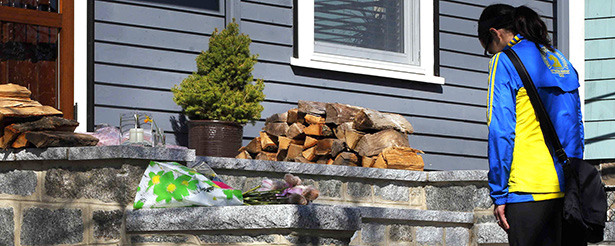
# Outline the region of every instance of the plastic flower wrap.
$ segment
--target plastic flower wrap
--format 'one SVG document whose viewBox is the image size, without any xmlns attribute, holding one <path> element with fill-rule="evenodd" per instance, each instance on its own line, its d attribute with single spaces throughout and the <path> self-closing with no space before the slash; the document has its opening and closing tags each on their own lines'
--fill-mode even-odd
<svg viewBox="0 0 615 246">
<path fill-rule="evenodd" d="M 257 186 L 244 193 L 243 192 L 244 203 L 248 205 L 280 204 L 295 204 L 306 205 L 318 198 L 319 192 L 317 189 L 309 185 L 301 185 L 302 182 L 300 178 L 291 174 L 286 174 L 283 181 L 273 181 L 269 179 L 264 179 L 259 186 Z"/>
<path fill-rule="evenodd" d="M 137 189 L 137 192 L 134 203 L 134 209 L 147 208 L 177 207 L 188 206 L 214 206 L 237 205 L 243 204 L 241 191 L 233 189 L 215 177 L 215 173 L 202 174 L 193 169 L 175 162 L 158 162 L 152 161 L 146 170 Z"/>
</svg>

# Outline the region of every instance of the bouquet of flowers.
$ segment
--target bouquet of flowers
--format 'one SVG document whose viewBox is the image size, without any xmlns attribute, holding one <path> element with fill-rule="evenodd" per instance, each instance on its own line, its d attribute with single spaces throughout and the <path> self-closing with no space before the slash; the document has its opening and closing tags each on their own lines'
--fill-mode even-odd
<svg viewBox="0 0 615 246">
<path fill-rule="evenodd" d="M 302 182 L 300 178 L 291 174 L 285 174 L 284 180 L 274 181 L 268 179 L 264 179 L 261 184 L 243 193 L 244 204 L 249 205 L 283 204 L 293 204 L 306 205 L 315 200 L 319 196 L 319 191 L 311 185 L 301 185 Z"/>
</svg>

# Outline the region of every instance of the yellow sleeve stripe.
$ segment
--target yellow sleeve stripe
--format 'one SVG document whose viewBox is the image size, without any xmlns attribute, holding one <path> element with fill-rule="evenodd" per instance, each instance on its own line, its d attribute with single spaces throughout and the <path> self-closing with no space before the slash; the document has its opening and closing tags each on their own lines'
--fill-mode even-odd
<svg viewBox="0 0 615 246">
<path fill-rule="evenodd" d="M 489 94 L 488 107 L 488 111 L 487 124 L 490 125 L 491 117 L 492 117 L 493 97 L 494 84 L 497 67 L 498 62 L 500 53 L 497 53 L 492 59 L 491 70 L 489 74 Z"/>
</svg>

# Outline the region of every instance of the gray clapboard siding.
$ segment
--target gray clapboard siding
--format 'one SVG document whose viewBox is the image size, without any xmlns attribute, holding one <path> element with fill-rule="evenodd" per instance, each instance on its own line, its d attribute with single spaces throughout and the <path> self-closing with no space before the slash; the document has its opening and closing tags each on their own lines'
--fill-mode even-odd
<svg viewBox="0 0 615 246">
<path fill-rule="evenodd" d="M 589 121 L 585 123 L 585 137 L 586 141 L 591 142 L 597 139 L 615 139 L 615 123 L 608 121 L 597 121 L 595 122 Z M 615 147 L 614 150 L 615 152 Z"/>
<path fill-rule="evenodd" d="M 482 8 L 492 1 L 440 1 L 439 33 L 440 49 L 440 75 L 446 78 L 445 86 L 289 66 L 292 53 L 293 21 L 292 0 L 244 0 L 239 7 L 241 30 L 252 38 L 251 51 L 260 55 L 253 75 L 266 81 L 266 99 L 261 119 L 254 125 L 247 124 L 244 130 L 244 144 L 257 135 L 269 115 L 285 111 L 296 106 L 297 100 L 308 100 L 345 103 L 404 115 L 413 125 L 417 134 L 410 136 L 411 145 L 428 153 L 424 157 L 427 169 L 487 169 L 485 111 L 488 58 L 482 57 L 482 49 L 476 38 L 476 20 Z M 136 108 L 153 116 L 162 128 L 169 132 L 168 138 L 183 144 L 187 142 L 185 125 L 179 127 L 175 121 L 180 118 L 180 108 L 172 102 L 172 94 L 169 89 L 191 73 L 196 67 L 194 60 L 199 51 L 207 49 L 207 39 L 215 28 L 222 29 L 225 22 L 224 2 L 221 1 L 220 11 L 210 11 L 159 3 L 164 1 L 93 0 L 95 4 L 95 123 L 118 123 L 119 114 Z M 552 16 L 552 4 L 548 2 L 532 2 L 548 17 Z M 513 1 L 514 4 L 528 1 Z"/>
<path fill-rule="evenodd" d="M 160 89 L 167 89 L 171 88 L 176 84 L 177 84 L 191 73 L 184 73 L 161 71 L 142 68 L 128 67 L 120 65 L 112 65 L 96 64 L 94 68 L 96 72 L 94 80 L 97 82 L 109 84 L 129 85 L 147 88 Z"/>
<path fill-rule="evenodd" d="M 589 101 L 585 103 L 585 120 L 590 121 L 602 120 L 606 120 L 615 121 L 615 100 L 605 100 Z"/>
<path fill-rule="evenodd" d="M 601 140 L 594 142 L 590 144 L 586 144 L 585 155 L 585 159 L 613 159 L 615 155 L 615 139 L 601 139 Z"/>
<path fill-rule="evenodd" d="M 464 53 L 479 54 L 483 53 L 484 50 L 476 37 L 465 36 L 448 33 L 443 33 L 443 32 L 439 34 L 440 42 L 440 50 L 455 51 Z"/>
<path fill-rule="evenodd" d="M 615 100 L 615 80 L 599 80 L 597 81 L 589 81 L 585 82 L 585 90 L 586 96 L 585 100 L 589 102 L 589 101 L 602 100 Z"/>
<path fill-rule="evenodd" d="M 293 31 L 292 27 L 284 26 L 272 25 L 268 25 L 263 23 L 251 22 L 247 20 L 242 20 L 242 32 L 250 36 L 251 39 L 255 41 L 267 42 L 275 44 L 290 46 L 293 44 Z"/>
<path fill-rule="evenodd" d="M 127 65 L 143 67 L 149 67 L 176 71 L 181 72 L 190 72 L 196 70 L 196 65 L 195 61 L 196 55 L 191 53 L 178 52 L 163 50 L 158 50 L 147 48 L 127 46 L 116 44 L 112 44 L 97 42 L 95 46 L 96 53 L 95 58 L 95 62 L 101 62 L 115 64 Z"/>
<path fill-rule="evenodd" d="M 585 58 L 589 60 L 594 59 L 614 59 L 615 55 L 615 39 L 597 39 L 593 40 L 585 40 Z"/>
<path fill-rule="evenodd" d="M 180 31 L 205 34 L 212 33 L 215 27 L 224 27 L 224 18 L 218 13 L 197 13 L 147 7 L 128 4 L 117 2 L 96 1 L 95 8 L 95 20 L 100 21 L 105 21 L 124 24 L 158 28 Z"/>
<path fill-rule="evenodd" d="M 186 33 L 162 30 L 158 30 L 142 27 L 125 26 L 116 24 L 102 23 L 96 23 L 94 28 L 97 41 L 113 42 L 131 45 L 144 46 L 188 52 L 200 52 L 208 47 L 209 39 L 210 35 L 199 35 L 190 33 Z"/>
<path fill-rule="evenodd" d="M 450 83 L 447 80 L 447 84 L 453 84 L 482 90 L 485 93 L 487 93 L 488 74 L 487 71 L 469 71 L 454 67 L 450 67 L 440 66 L 440 76 L 447 78 L 453 78 Z M 486 97 L 483 99 L 486 100 Z"/>
<path fill-rule="evenodd" d="M 292 5 L 285 8 L 271 8 L 271 6 L 264 5 L 258 1 L 248 2 L 244 1 L 241 5 L 241 20 L 247 20 L 263 22 L 269 24 L 286 26 L 292 29 L 293 20 L 293 16 Z"/>
<path fill-rule="evenodd" d="M 611 79 L 615 79 L 615 69 L 613 69 L 615 66 L 615 60 L 586 60 L 585 65 L 586 69 L 585 78 L 587 80 L 598 80 Z"/>
<path fill-rule="evenodd" d="M 610 18 L 606 19 L 587 19 L 585 22 L 585 39 L 591 39 L 610 38 L 615 37 L 615 29 L 611 27 L 615 24 L 615 18 Z"/>
<path fill-rule="evenodd" d="M 585 1 L 585 17 L 586 19 L 597 18 L 608 17 L 612 17 L 615 12 L 615 3 L 611 0 L 593 0 L 589 1 Z"/>
</svg>

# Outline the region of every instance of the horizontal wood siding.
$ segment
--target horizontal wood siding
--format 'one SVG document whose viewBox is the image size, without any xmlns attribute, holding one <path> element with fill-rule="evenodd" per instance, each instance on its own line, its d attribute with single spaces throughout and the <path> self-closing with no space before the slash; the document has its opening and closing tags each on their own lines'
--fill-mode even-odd
<svg viewBox="0 0 615 246">
<path fill-rule="evenodd" d="M 585 138 L 586 144 L 585 159 L 615 159 L 615 73 L 613 68 L 615 64 L 615 32 L 612 27 L 615 23 L 615 3 L 610 0 L 585 0 L 585 60 L 586 73 L 585 94 Z"/>
<path fill-rule="evenodd" d="M 255 77 L 264 79 L 266 99 L 261 119 L 253 125 L 249 124 L 244 128 L 244 144 L 257 135 L 269 115 L 286 111 L 296 106 L 298 100 L 306 100 L 345 103 L 403 115 L 415 127 L 415 133 L 409 137 L 411 146 L 425 151 L 426 169 L 486 169 L 487 129 L 485 123 L 487 66 L 489 59 L 482 56 L 483 51 L 476 38 L 476 20 L 489 1 L 452 1 L 440 0 L 439 33 L 439 72 L 446 80 L 446 85 L 440 85 L 312 69 L 290 66 L 290 58 L 293 53 L 293 17 L 292 0 L 243 0 L 239 7 L 241 31 L 252 37 L 251 51 L 260 57 L 253 73 Z M 186 125 L 180 109 L 172 100 L 171 88 L 196 69 L 194 59 L 202 50 L 206 50 L 210 34 L 216 28 L 223 28 L 225 21 L 223 4 L 218 12 L 149 3 L 145 1 L 95 0 L 95 123 L 118 124 L 119 113 L 135 109 L 151 113 L 168 135 L 167 139 L 186 145 Z M 553 26 L 553 4 L 548 1 L 531 1 L 530 5 L 539 8 L 542 15 L 546 16 L 549 27 Z M 529 1 L 514 1 L 515 4 Z"/>
</svg>

